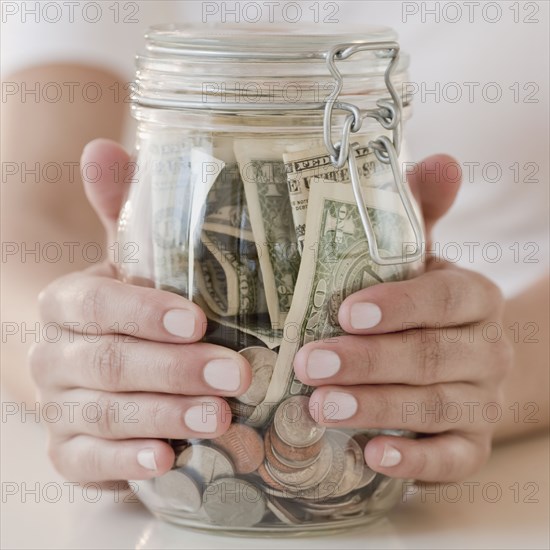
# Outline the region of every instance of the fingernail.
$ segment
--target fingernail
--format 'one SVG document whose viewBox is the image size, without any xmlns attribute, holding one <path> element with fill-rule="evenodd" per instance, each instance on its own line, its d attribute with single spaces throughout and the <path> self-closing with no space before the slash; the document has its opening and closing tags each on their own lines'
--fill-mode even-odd
<svg viewBox="0 0 550 550">
<path fill-rule="evenodd" d="M 209 408 L 202 405 L 191 406 L 184 414 L 184 421 L 188 428 L 189 428 L 195 432 L 202 433 L 214 433 L 217 429 L 217 416 Z"/>
<path fill-rule="evenodd" d="M 157 470 L 157 466 L 154 451 L 153 449 L 144 449 L 139 451 L 137 455 L 137 460 L 140 465 L 144 468 L 148 470 L 155 471 Z"/>
<path fill-rule="evenodd" d="M 226 391 L 234 391 L 238 389 L 241 382 L 240 365 L 231 359 L 222 358 L 220 359 L 215 359 L 207 363 L 203 372 L 204 379 L 209 386 L 215 389 Z"/>
<path fill-rule="evenodd" d="M 384 446 L 384 450 L 382 458 L 380 462 L 380 466 L 385 467 L 392 467 L 397 465 L 401 462 L 402 456 L 399 450 L 387 444 Z"/>
<path fill-rule="evenodd" d="M 180 309 L 175 309 L 167 312 L 163 318 L 163 324 L 166 330 L 172 335 L 185 338 L 191 337 L 195 331 L 195 316 L 191 311 Z"/>
<path fill-rule="evenodd" d="M 341 362 L 339 356 L 335 352 L 328 350 L 322 350 L 318 349 L 310 352 L 309 356 L 308 356 L 306 369 L 308 377 L 315 379 L 322 379 L 334 376 L 340 369 Z"/>
<path fill-rule="evenodd" d="M 323 408 L 323 413 L 326 420 L 344 420 L 353 417 L 357 411 L 358 405 L 356 398 L 349 393 L 332 391 L 328 393 L 324 401 Z"/>
<path fill-rule="evenodd" d="M 378 325 L 382 317 L 381 309 L 375 304 L 371 303 L 356 303 L 351 306 L 350 313 L 350 324 L 355 329 L 368 329 Z"/>
</svg>

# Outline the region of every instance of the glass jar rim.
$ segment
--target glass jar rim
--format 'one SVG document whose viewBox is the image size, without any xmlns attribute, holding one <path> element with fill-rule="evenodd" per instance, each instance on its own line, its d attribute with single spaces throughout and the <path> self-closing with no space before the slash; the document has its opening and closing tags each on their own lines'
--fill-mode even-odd
<svg viewBox="0 0 550 550">
<path fill-rule="evenodd" d="M 296 27 L 279 25 L 262 26 L 238 24 L 229 25 L 221 24 L 200 26 L 174 23 L 151 26 L 145 35 L 148 52 L 155 54 L 164 54 L 180 56 L 196 56 L 206 58 L 226 58 L 282 62 L 289 61 L 302 61 L 306 59 L 324 59 L 326 52 L 335 46 L 342 43 L 353 44 L 364 42 L 395 42 L 398 37 L 396 32 L 389 27 L 368 25 L 363 26 L 348 25 L 343 33 L 339 29 L 323 26 L 323 31 L 319 31 L 319 25 L 301 25 Z"/>
</svg>

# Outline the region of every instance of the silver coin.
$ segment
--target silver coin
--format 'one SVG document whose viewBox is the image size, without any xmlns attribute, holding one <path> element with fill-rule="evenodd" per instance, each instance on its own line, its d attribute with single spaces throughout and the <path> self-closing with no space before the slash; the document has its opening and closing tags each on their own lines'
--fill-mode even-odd
<svg viewBox="0 0 550 550">
<path fill-rule="evenodd" d="M 236 527 L 250 527 L 260 523 L 266 511 L 266 498 L 260 489 L 251 483 L 231 477 L 226 477 L 217 480 L 209 484 L 204 491 L 202 503 L 204 510 L 211 521 L 218 525 Z"/>
<path fill-rule="evenodd" d="M 267 508 L 272 512 L 274 516 L 282 522 L 289 525 L 302 525 L 303 520 L 290 511 L 288 504 L 276 498 L 268 496 L 267 499 Z"/>
<path fill-rule="evenodd" d="M 337 509 L 355 506 L 365 500 L 361 495 L 357 493 L 353 495 L 348 495 L 344 498 L 340 498 L 336 500 L 329 499 L 322 501 L 305 500 L 295 499 L 295 502 L 309 509 L 321 512 L 331 512 Z"/>
<path fill-rule="evenodd" d="M 192 477 L 200 484 L 207 484 L 219 478 L 234 476 L 234 469 L 232 464 L 225 454 L 214 448 L 198 444 L 194 444 L 185 449 L 178 457 L 176 462 L 176 466 L 183 468 L 186 473 Z"/>
<path fill-rule="evenodd" d="M 368 486 L 375 480 L 377 473 L 364 464 L 363 470 L 361 479 L 355 488 L 357 490 Z"/>
<path fill-rule="evenodd" d="M 202 501 L 202 497 L 200 489 L 194 479 L 186 473 L 178 469 L 172 470 L 161 476 L 155 479 L 155 489 L 158 495 L 162 498 L 165 505 L 170 507 L 188 512 L 195 512 L 200 509 Z"/>
<path fill-rule="evenodd" d="M 247 391 L 236 398 L 243 404 L 254 406 L 260 405 L 263 401 L 266 395 L 273 373 L 278 354 L 268 348 L 253 346 L 244 349 L 239 352 L 250 364 L 252 368 L 252 381 Z"/>
<path fill-rule="evenodd" d="M 332 465 L 333 455 L 331 444 L 326 440 L 321 449 L 318 459 L 312 464 L 304 468 L 298 468 L 290 472 L 284 472 L 275 468 L 267 460 L 265 464 L 266 469 L 273 478 L 290 490 L 298 489 L 303 490 L 314 487 L 323 481 L 329 473 Z"/>
<path fill-rule="evenodd" d="M 347 503 L 343 506 L 334 506 L 331 502 L 331 506 L 324 509 L 311 507 L 306 505 L 304 508 L 311 516 L 322 517 L 326 519 L 331 518 L 347 517 L 353 515 L 359 515 L 365 512 L 366 506 L 365 501 L 359 501 L 361 502 Z"/>
<path fill-rule="evenodd" d="M 332 450 L 332 458 L 331 467 L 327 476 L 315 487 L 300 492 L 299 497 L 308 500 L 322 501 L 333 497 L 339 488 L 345 473 L 346 463 L 346 459 L 344 449 L 335 439 L 329 436 L 327 439 L 330 443 Z"/>
<path fill-rule="evenodd" d="M 336 498 L 345 495 L 354 490 L 362 480 L 363 473 L 365 466 L 363 453 L 358 443 L 348 435 L 343 432 L 335 430 L 328 430 L 327 435 L 333 442 L 337 444 L 344 450 L 345 458 L 345 468 L 341 483 L 335 492 L 331 497 Z"/>
<path fill-rule="evenodd" d="M 327 428 L 318 425 L 309 413 L 309 397 L 300 395 L 291 397 L 282 402 L 278 407 L 274 415 L 273 424 L 275 430 L 280 439 L 285 443 L 289 445 L 301 448 L 310 446 L 321 440 Z"/>
</svg>

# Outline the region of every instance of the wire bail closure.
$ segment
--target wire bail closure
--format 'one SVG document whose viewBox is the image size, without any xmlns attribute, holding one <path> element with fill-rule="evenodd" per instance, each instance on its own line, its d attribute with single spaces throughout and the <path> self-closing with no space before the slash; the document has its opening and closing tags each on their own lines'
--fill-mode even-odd
<svg viewBox="0 0 550 550">
<path fill-rule="evenodd" d="M 392 72 L 398 61 L 400 45 L 396 42 L 369 42 L 371 43 L 341 44 L 334 47 L 326 54 L 327 66 L 335 80 L 336 86 L 326 101 L 323 124 L 325 145 L 329 153 L 331 161 L 337 169 L 342 169 L 347 161 L 349 168 L 351 182 L 358 209 L 367 239 L 371 257 L 378 265 L 394 265 L 412 262 L 420 260 L 423 237 L 423 231 L 415 211 L 409 194 L 403 182 L 398 157 L 400 152 L 402 135 L 402 101 L 391 80 Z M 415 236 L 415 250 L 407 254 L 381 257 L 372 223 L 363 199 L 359 174 L 354 153 L 358 143 L 350 144 L 350 133 L 357 133 L 362 127 L 363 119 L 368 117 L 376 119 L 384 129 L 392 131 L 392 140 L 383 134 L 368 144 L 373 150 L 376 157 L 380 162 L 390 165 L 398 193 Z M 374 51 L 379 57 L 390 59 L 383 78 L 391 98 L 378 100 L 376 109 L 367 109 L 364 113 L 355 105 L 337 100 L 343 88 L 343 76 L 336 65 L 337 61 L 344 60 L 361 51 Z M 340 141 L 332 143 L 332 122 L 334 110 L 345 111 L 349 113 L 345 118 Z"/>
</svg>

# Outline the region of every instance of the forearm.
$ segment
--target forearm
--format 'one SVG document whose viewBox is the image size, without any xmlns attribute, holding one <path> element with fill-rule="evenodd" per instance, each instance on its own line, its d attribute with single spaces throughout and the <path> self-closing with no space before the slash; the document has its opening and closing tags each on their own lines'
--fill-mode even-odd
<svg viewBox="0 0 550 550">
<path fill-rule="evenodd" d="M 497 441 L 532 433 L 549 427 L 549 378 L 550 368 L 549 335 L 550 330 L 549 315 L 549 282 L 547 276 L 518 296 L 508 301 L 506 305 L 503 332 L 512 341 L 515 353 L 514 368 L 506 380 L 504 389 L 505 395 L 501 419 L 497 427 L 496 437 Z"/>
<path fill-rule="evenodd" d="M 70 102 L 68 96 L 57 102 L 32 102 L 14 94 L 3 108 L 0 129 L 2 137 L 2 161 L 19 168 L 8 175 L 1 188 L 1 239 L 17 252 L 8 255 L 2 266 L 2 321 L 5 332 L 1 348 L 2 384 L 10 398 L 31 403 L 35 401 L 34 388 L 26 364 L 26 355 L 31 344 L 52 336 L 53 332 L 45 333 L 39 322 L 36 302 L 39 291 L 53 280 L 69 272 L 86 268 L 93 264 L 87 257 L 88 249 L 92 258 L 98 245 L 103 248 L 104 234 L 96 215 L 87 202 L 77 167 L 84 145 L 97 136 L 120 139 L 127 110 L 126 104 L 104 95 L 104 100 L 94 103 L 77 96 Z M 41 87 L 53 82 L 77 82 L 81 88 L 92 81 L 103 91 L 123 80 L 105 70 L 76 64 L 56 64 L 33 67 L 7 77 L 19 89 Z M 36 175 L 24 177 L 24 167 L 39 167 Z M 63 167 L 56 178 L 45 167 Z"/>
</svg>

